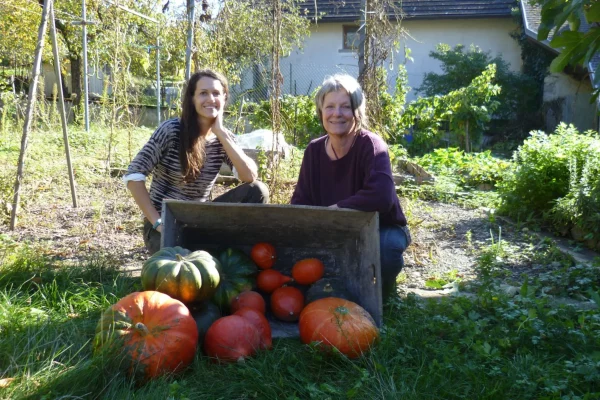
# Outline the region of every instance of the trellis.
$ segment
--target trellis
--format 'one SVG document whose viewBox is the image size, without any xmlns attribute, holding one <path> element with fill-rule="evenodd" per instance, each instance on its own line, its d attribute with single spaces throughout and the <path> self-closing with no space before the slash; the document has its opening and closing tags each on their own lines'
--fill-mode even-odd
<svg viewBox="0 0 600 400">
<path fill-rule="evenodd" d="M 76 188 L 70 153 L 62 78 L 54 12 L 54 0 L 44 0 L 42 11 L 42 17 L 39 28 L 32 71 L 32 76 L 28 94 L 28 99 L 16 177 L 15 181 L 13 202 L 11 212 L 10 229 L 15 230 L 20 201 L 21 187 L 24 175 L 25 160 L 30 132 L 33 121 L 37 90 L 41 68 L 41 63 L 44 43 L 50 20 L 50 34 L 52 43 L 55 71 L 57 82 L 59 98 L 59 110 L 66 156 L 73 207 L 78 208 Z M 85 13 L 85 0 L 82 0 L 83 13 L 82 20 L 75 23 L 82 25 L 84 30 L 83 44 L 84 60 L 84 95 L 85 117 L 85 130 L 89 131 L 88 112 L 87 61 L 87 41 L 85 33 L 85 28 L 87 23 Z M 160 108 L 161 97 L 160 92 L 160 40 L 157 35 L 156 51 L 157 65 L 157 105 L 158 121 L 161 121 Z M 115 3 L 109 0 L 112 4 L 125 11 L 158 24 L 157 20 Z"/>
<path fill-rule="evenodd" d="M 14 195 L 11 214 L 10 229 L 14 230 L 17 220 L 18 209 L 20 200 L 20 193 L 24 172 L 25 158 L 28 142 L 29 133 L 31 129 L 36 98 L 37 89 L 41 66 L 43 47 L 49 20 L 50 20 L 50 33 L 53 49 L 54 63 L 58 89 L 59 99 L 59 110 L 63 135 L 73 206 L 78 207 L 74 176 L 71 161 L 66 118 L 64 93 L 63 91 L 58 44 L 54 14 L 54 5 L 53 0 L 45 0 L 43 5 L 41 22 L 39 27 L 32 72 L 32 81 L 29 88 L 28 99 L 18 164 L 17 174 L 15 182 Z"/>
</svg>

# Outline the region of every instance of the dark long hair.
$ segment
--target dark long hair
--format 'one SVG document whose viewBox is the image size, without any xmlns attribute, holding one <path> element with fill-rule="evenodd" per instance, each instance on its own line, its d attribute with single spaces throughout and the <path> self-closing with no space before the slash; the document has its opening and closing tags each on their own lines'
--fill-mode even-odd
<svg viewBox="0 0 600 400">
<path fill-rule="evenodd" d="M 228 98 L 229 92 L 228 81 L 223 75 L 215 71 L 208 69 L 204 69 L 193 74 L 190 78 L 184 90 L 182 105 L 180 143 L 180 149 L 179 156 L 182 169 L 182 174 L 186 182 L 192 182 L 197 178 L 204 161 L 205 153 L 205 137 L 200 135 L 200 126 L 198 120 L 198 116 L 193 101 L 193 97 L 196 90 L 197 82 L 204 77 L 209 77 L 218 81 L 222 84 L 226 100 Z"/>
</svg>

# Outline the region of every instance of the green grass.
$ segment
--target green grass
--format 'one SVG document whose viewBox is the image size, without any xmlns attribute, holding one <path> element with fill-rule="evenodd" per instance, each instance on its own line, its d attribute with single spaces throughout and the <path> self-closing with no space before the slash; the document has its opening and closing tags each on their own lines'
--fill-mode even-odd
<svg viewBox="0 0 600 400">
<path fill-rule="evenodd" d="M 412 297 L 386 304 L 381 340 L 369 354 L 357 360 L 349 360 L 339 354 L 327 355 L 294 339 L 275 340 L 273 350 L 261 353 L 243 364 L 217 366 L 199 352 L 192 366 L 181 375 L 165 377 L 138 387 L 109 360 L 91 357 L 91 342 L 100 312 L 120 298 L 140 288 L 139 281 L 119 272 L 110 260 L 92 259 L 81 265 L 60 267 L 24 246 L 2 264 L 0 272 L 0 377 L 15 379 L 9 386 L 0 390 L 0 398 L 64 398 L 223 399 L 334 399 L 343 398 L 366 399 L 561 399 L 598 398 L 600 391 L 600 316 L 598 310 L 578 311 L 573 308 L 549 306 L 546 300 L 533 297 L 525 287 L 522 294 L 511 299 L 487 289 L 472 298 L 453 297 L 438 301 L 421 302 Z"/>
<path fill-rule="evenodd" d="M 0 399 L 100 398 L 105 399 L 576 399 L 600 399 L 600 310 L 582 310 L 550 303 L 546 288 L 553 287 L 563 295 L 587 294 L 585 299 L 597 296 L 600 280 L 600 264 L 583 268 L 563 259 L 550 244 L 526 250 L 510 250 L 500 237 L 481 252 L 479 273 L 490 280 L 480 285 L 472 297 L 451 297 L 438 301 L 421 301 L 411 297 L 385 305 L 381 341 L 367 356 L 351 361 L 338 354 L 326 355 L 313 346 L 302 345 L 297 339 L 275 340 L 272 351 L 263 352 L 242 364 L 217 366 L 199 352 L 192 365 L 181 375 L 164 377 L 138 387 L 109 359 L 92 356 L 91 343 L 99 316 L 104 309 L 126 295 L 140 289 L 140 282 L 119 271 L 120 264 L 108 255 L 92 253 L 77 264 L 52 256 L 52 242 L 22 242 L 17 235 L 0 234 L 0 379 L 15 379 L 0 391 Z M 91 228 L 101 230 L 105 215 L 121 212 L 125 229 L 135 231 L 139 218 L 131 203 L 123 201 L 125 191 L 113 180 L 105 179 L 110 130 L 95 126 L 90 134 L 72 128 L 71 145 L 79 190 L 98 203 L 89 207 L 94 216 Z M 25 211 L 29 205 L 59 206 L 70 203 L 60 129 L 32 132 L 22 201 Z M 560 263 L 554 272 L 522 285 L 518 296 L 508 298 L 493 284 L 507 262 L 515 256 L 529 257 L 534 263 Z M 10 201 L 20 140 L 20 130 L 0 134 L 0 165 L 9 167 L 0 169 L 0 201 Z M 150 134 L 149 130 L 119 130 L 112 141 L 113 166 L 122 168 Z M 464 189 L 448 179 L 446 189 L 430 194 L 453 202 Z M 19 221 L 50 224 L 49 218 L 23 212 Z M 440 283 L 454 281 L 456 276 L 439 276 Z M 410 216 L 414 202 L 408 202 L 406 210 Z M 0 216 L 7 221 L 3 207 Z"/>
</svg>

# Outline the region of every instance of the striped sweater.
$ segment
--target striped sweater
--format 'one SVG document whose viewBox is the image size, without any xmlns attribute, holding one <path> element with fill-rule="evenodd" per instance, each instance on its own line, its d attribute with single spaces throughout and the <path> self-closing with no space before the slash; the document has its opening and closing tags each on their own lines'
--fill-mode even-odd
<svg viewBox="0 0 600 400">
<path fill-rule="evenodd" d="M 193 182 L 185 183 L 179 158 L 181 124 L 179 118 L 174 118 L 166 121 L 159 126 L 129 165 L 124 181 L 133 180 L 142 180 L 152 173 L 152 181 L 149 193 L 152 203 L 158 212 L 161 212 L 163 199 L 193 200 L 203 202 L 207 201 L 223 161 L 233 167 L 220 141 L 214 136 L 207 140 L 205 146 L 205 159 L 198 178 Z"/>
</svg>

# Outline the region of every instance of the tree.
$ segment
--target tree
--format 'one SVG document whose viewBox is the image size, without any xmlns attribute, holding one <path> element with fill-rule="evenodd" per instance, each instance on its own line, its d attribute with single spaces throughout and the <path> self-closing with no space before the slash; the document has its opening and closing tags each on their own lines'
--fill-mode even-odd
<svg viewBox="0 0 600 400">
<path fill-rule="evenodd" d="M 552 72 L 562 72 L 567 65 L 582 65 L 587 67 L 592 59 L 600 50 L 600 1 L 596 0 L 531 0 L 532 3 L 541 5 L 541 22 L 538 32 L 538 40 L 546 40 L 552 34 L 550 46 L 562 50 L 560 54 L 552 63 L 550 67 Z M 600 63 L 593 72 L 594 101 L 600 93 Z M 580 30 L 583 21 L 590 25 L 588 30 Z"/>
<path fill-rule="evenodd" d="M 195 65 L 213 67 L 223 71 L 233 83 L 237 81 L 241 72 L 250 66 L 259 64 L 270 57 L 273 46 L 273 2 L 269 0 L 225 0 L 215 19 L 208 21 L 201 25 L 201 30 L 194 35 L 197 51 L 195 55 Z M 279 42 L 281 46 L 281 54 L 288 54 L 294 46 L 301 47 L 304 38 L 308 35 L 309 19 L 300 16 L 300 11 L 293 0 L 282 0 L 281 5 L 281 10 L 285 15 L 282 21 Z"/>
<path fill-rule="evenodd" d="M 479 47 L 471 45 L 467 52 L 464 45 L 458 45 L 453 48 L 446 44 L 438 44 L 435 51 L 430 52 L 430 57 L 440 61 L 442 73 L 426 73 L 422 84 L 416 91 L 427 96 L 444 95 L 450 92 L 467 86 L 491 64 L 496 64 L 496 73 L 493 81 L 503 89 L 498 96 L 499 105 L 494 114 L 494 119 L 490 127 L 492 132 L 515 137 L 524 137 L 530 130 L 541 128 L 541 118 L 539 118 L 539 112 L 541 108 L 542 92 L 541 82 L 529 75 L 511 71 L 508 63 L 500 56 L 492 57 L 489 52 L 482 51 Z"/>
</svg>

